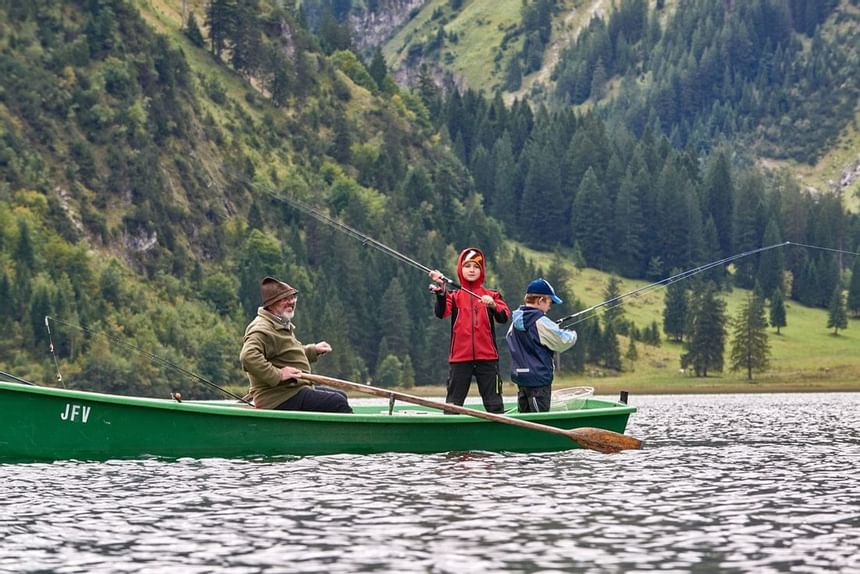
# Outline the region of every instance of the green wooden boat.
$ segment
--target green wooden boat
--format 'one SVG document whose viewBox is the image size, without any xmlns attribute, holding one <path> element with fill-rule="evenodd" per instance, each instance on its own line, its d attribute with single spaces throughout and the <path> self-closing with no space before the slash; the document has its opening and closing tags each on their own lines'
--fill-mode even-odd
<svg viewBox="0 0 860 574">
<path fill-rule="evenodd" d="M 452 451 L 541 452 L 578 448 L 578 443 L 565 436 L 464 415 L 449 416 L 422 405 L 357 405 L 354 414 L 345 414 L 259 410 L 242 403 L 226 401 L 185 401 L 121 396 L 27 385 L 16 382 L 0 382 L 0 462 L 50 461 L 67 459 L 94 460 L 146 457 L 245 457 L 291 455 L 365 454 L 385 452 L 435 453 Z M 592 427 L 623 434 L 630 414 L 637 409 L 626 404 L 589 398 L 580 409 L 542 413 L 512 414 L 510 418 L 565 429 Z"/>
</svg>

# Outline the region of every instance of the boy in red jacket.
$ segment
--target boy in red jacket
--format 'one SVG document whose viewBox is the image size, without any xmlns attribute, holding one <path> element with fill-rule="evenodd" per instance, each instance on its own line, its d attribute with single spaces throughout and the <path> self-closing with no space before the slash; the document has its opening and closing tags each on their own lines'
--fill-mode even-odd
<svg viewBox="0 0 860 574">
<path fill-rule="evenodd" d="M 504 413 L 501 389 L 501 380 L 498 370 L 498 353 L 495 338 L 495 323 L 506 323 L 510 316 L 510 310 L 499 293 L 482 287 L 485 277 L 485 260 L 482 252 L 475 248 L 466 248 L 458 256 L 457 273 L 463 289 L 450 291 L 442 273 L 435 269 L 429 273 L 431 279 L 443 287 L 437 291 L 435 314 L 438 318 L 451 317 L 451 339 L 449 355 L 449 372 L 446 402 L 462 406 L 468 393 L 473 376 L 477 382 L 486 412 Z"/>
</svg>

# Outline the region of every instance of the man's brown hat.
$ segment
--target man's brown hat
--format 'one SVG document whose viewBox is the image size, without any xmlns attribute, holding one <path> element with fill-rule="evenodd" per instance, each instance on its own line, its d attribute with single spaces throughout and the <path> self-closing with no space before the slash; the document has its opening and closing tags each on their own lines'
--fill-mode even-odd
<svg viewBox="0 0 860 574">
<path fill-rule="evenodd" d="M 272 277 L 268 276 L 261 281 L 261 294 L 262 306 L 266 307 L 284 298 L 286 298 L 298 293 L 298 290 L 286 283 Z"/>
</svg>

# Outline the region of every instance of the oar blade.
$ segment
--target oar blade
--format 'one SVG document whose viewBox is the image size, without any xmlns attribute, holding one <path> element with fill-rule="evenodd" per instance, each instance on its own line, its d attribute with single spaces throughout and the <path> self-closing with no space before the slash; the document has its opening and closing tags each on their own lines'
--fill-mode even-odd
<svg viewBox="0 0 860 574">
<path fill-rule="evenodd" d="M 582 427 L 568 431 L 568 436 L 582 447 L 598 451 L 604 453 L 616 453 L 625 450 L 637 450 L 642 448 L 642 441 L 634 437 L 607 430 L 590 427 Z"/>
</svg>

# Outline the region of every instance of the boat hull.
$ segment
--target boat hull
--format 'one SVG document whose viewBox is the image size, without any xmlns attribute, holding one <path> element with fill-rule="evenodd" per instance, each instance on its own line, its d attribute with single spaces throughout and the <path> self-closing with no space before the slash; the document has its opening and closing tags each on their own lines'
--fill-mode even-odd
<svg viewBox="0 0 860 574">
<path fill-rule="evenodd" d="M 44 461 L 69 459 L 98 460 L 151 456 L 168 458 L 191 457 L 245 457 L 291 455 L 365 454 L 387 452 L 434 453 L 453 451 L 545 452 L 578 448 L 576 443 L 566 437 L 461 415 L 446 415 L 404 404 L 390 415 L 387 408 L 376 406 L 357 407 L 355 414 L 270 411 L 220 401 L 190 402 L 119 396 L 0 382 L 0 462 Z M 525 414 L 516 417 L 566 429 L 590 426 L 622 433 L 634 408 L 620 403 L 590 399 L 584 410 Z"/>
</svg>

